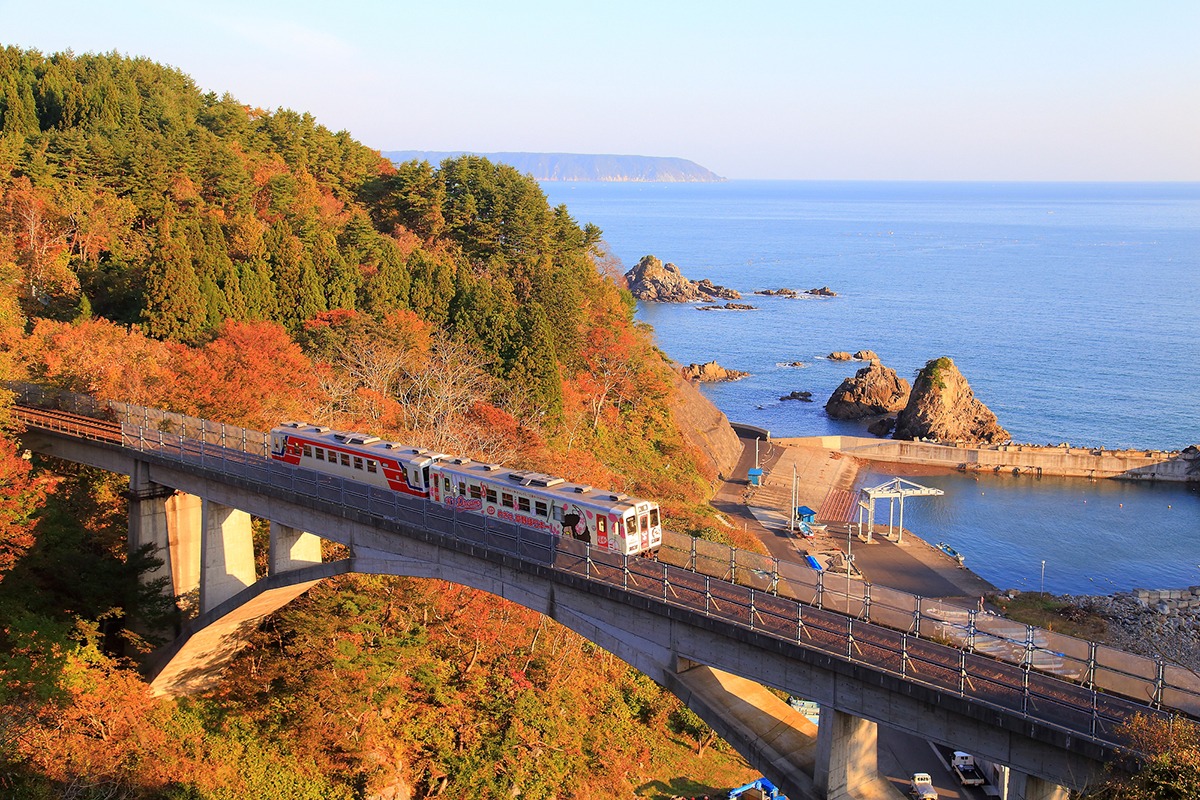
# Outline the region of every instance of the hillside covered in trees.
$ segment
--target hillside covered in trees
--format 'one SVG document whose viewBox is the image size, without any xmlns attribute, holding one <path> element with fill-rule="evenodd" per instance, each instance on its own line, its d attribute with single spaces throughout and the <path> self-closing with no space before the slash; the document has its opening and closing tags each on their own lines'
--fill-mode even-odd
<svg viewBox="0 0 1200 800">
<path fill-rule="evenodd" d="M 659 498 L 677 530 L 727 539 L 704 502 L 712 479 L 673 421 L 670 366 L 633 319 L 634 305 L 594 226 L 577 224 L 565 207 L 551 208 L 533 179 L 477 156 L 394 165 L 344 132 L 332 133 L 301 112 L 247 108 L 228 95 L 204 94 L 179 70 L 121 55 L 44 55 L 11 47 L 0 50 L 0 380 L 25 380 L 264 429 L 287 417 L 370 431 L 449 452 L 532 468 Z M 483 594 L 436 582 L 356 577 L 327 582 L 267 621 L 214 694 L 171 703 L 150 697 L 136 670 L 136 658 L 159 642 L 146 633 L 178 620 L 178 607 L 138 578 L 152 565 L 153 553 L 126 554 L 125 478 L 19 453 L 15 431 L 0 439 L 0 795 L 17 798 L 460 797 L 667 796 L 728 785 L 748 772 L 685 707 L 612 657 L 534 614 Z"/>
</svg>

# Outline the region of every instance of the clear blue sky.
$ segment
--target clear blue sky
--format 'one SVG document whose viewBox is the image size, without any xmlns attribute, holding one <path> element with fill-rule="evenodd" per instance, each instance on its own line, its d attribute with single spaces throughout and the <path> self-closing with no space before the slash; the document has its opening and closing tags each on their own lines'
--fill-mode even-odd
<svg viewBox="0 0 1200 800">
<path fill-rule="evenodd" d="M 998 180 L 1200 180 L 1200 3 L 1195 0 L 1003 0 L 686 2 L 608 0 L 604 2 L 287 0 L 126 1 L 0 0 L 0 43 L 48 52 L 122 52 L 173 65 L 192 76 L 202 89 L 227 92 L 250 105 L 307 111 L 332 130 L 346 129 L 371 148 L 608 153 L 685 157 L 730 178 Z"/>
</svg>

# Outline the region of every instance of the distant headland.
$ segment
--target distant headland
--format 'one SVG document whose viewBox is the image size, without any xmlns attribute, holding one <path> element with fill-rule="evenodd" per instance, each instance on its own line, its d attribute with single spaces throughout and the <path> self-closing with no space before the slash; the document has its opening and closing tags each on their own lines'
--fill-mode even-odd
<svg viewBox="0 0 1200 800">
<path fill-rule="evenodd" d="M 483 156 L 495 163 L 507 164 L 539 181 L 663 182 L 720 182 L 726 179 L 696 163 L 682 158 L 626 155 L 510 152 L 476 153 L 469 151 L 431 151 L 402 150 L 381 152 L 383 156 L 397 164 L 413 160 L 424 160 L 436 165 L 445 159 L 470 154 Z"/>
</svg>

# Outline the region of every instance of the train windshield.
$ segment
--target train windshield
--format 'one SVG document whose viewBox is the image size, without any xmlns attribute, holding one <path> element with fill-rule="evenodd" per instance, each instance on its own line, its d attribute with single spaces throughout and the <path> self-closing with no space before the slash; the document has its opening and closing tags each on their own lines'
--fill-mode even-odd
<svg viewBox="0 0 1200 800">
<path fill-rule="evenodd" d="M 659 514 L 659 508 L 656 506 L 652 506 L 649 513 L 649 523 L 651 527 L 659 527 L 660 523 Z"/>
</svg>

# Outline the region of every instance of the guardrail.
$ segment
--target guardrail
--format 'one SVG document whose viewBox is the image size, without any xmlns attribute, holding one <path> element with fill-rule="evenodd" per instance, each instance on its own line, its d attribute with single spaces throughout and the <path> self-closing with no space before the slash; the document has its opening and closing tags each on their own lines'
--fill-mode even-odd
<svg viewBox="0 0 1200 800">
<path fill-rule="evenodd" d="M 24 404 L 45 404 L 87 416 L 120 420 L 123 445 L 142 453 L 314 499 L 334 512 L 350 509 L 533 560 L 672 605 L 676 605 L 964 697 L 991 704 L 1110 744 L 1121 745 L 1113 729 L 1132 714 L 1200 717 L 1200 678 L 1185 668 L 948 603 L 813 570 L 808 567 L 667 531 L 657 559 L 631 558 L 574 541 L 269 459 L 266 434 L 144 407 L 100 402 L 85 396 L 16 389 Z"/>
</svg>

